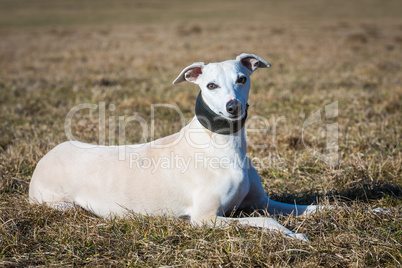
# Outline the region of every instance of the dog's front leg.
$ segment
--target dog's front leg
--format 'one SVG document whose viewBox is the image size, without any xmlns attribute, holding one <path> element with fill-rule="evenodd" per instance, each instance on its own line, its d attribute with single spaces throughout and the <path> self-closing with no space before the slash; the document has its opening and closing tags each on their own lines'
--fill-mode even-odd
<svg viewBox="0 0 402 268">
<path fill-rule="evenodd" d="M 253 211 L 258 210 L 268 211 L 267 212 L 272 215 L 277 214 L 288 215 L 292 215 L 299 216 L 312 214 L 316 212 L 321 209 L 329 208 L 325 206 L 309 205 L 304 205 L 288 204 L 275 201 L 269 199 L 264 190 L 259 176 L 256 170 L 253 166 L 250 159 L 246 159 L 248 160 L 248 174 L 250 185 L 250 189 L 248 193 L 239 207 L 239 210 Z"/>
<path fill-rule="evenodd" d="M 224 227 L 234 223 L 238 224 L 242 227 L 253 227 L 262 228 L 271 231 L 279 232 L 286 237 L 299 240 L 306 242 L 309 241 L 306 235 L 301 233 L 295 233 L 286 228 L 274 219 L 266 217 L 257 217 L 235 218 L 231 218 L 219 216 L 216 216 L 215 219 L 206 219 L 199 221 L 209 226 L 214 227 Z"/>
<path fill-rule="evenodd" d="M 236 223 L 243 227 L 256 227 L 266 229 L 272 231 L 276 231 L 282 234 L 287 237 L 304 241 L 309 241 L 304 234 L 295 233 L 284 227 L 280 223 L 273 219 L 268 217 L 253 217 L 237 218 L 223 217 L 223 213 L 220 209 L 219 195 L 208 194 L 205 192 L 200 192 L 195 196 L 198 201 L 194 203 L 193 213 L 191 216 L 191 222 L 193 225 L 200 226 L 205 225 L 213 227 L 224 227 L 230 225 L 228 224 Z"/>
</svg>

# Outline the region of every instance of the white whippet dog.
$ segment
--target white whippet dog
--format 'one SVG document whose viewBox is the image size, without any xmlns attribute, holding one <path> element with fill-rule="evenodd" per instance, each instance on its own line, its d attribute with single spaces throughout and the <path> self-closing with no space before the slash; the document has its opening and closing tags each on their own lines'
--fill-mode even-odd
<svg viewBox="0 0 402 268">
<path fill-rule="evenodd" d="M 192 223 L 198 225 L 206 224 L 222 226 L 234 221 L 243 226 L 259 227 L 278 231 L 289 237 L 307 241 L 306 235 L 292 232 L 270 217 L 229 218 L 225 216 L 236 210 L 265 210 L 271 214 L 277 213 L 299 215 L 314 213 L 319 207 L 312 205 L 290 205 L 270 200 L 264 191 L 258 174 L 247 155 L 244 121 L 246 120 L 250 85 L 250 75 L 258 68 L 270 68 L 270 64 L 257 55 L 243 53 L 234 60 L 207 64 L 201 62 L 192 64 L 184 69 L 172 84 L 188 81 L 197 84 L 201 90 L 196 103 L 196 114 L 192 121 L 177 133 L 145 144 L 114 146 L 100 146 L 71 141 L 58 145 L 40 160 L 33 174 L 29 191 L 31 203 L 44 203 L 54 208 L 63 209 L 77 205 L 98 215 L 106 218 L 112 216 L 124 217 L 132 213 L 151 215 L 168 215 L 190 218 Z"/>
</svg>

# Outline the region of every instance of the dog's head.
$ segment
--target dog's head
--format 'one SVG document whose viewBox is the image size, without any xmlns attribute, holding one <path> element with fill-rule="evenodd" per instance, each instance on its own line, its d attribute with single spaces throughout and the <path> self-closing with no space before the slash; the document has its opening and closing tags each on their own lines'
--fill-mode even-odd
<svg viewBox="0 0 402 268">
<path fill-rule="evenodd" d="M 229 119 L 236 119 L 241 117 L 245 114 L 248 100 L 250 85 L 250 75 L 258 68 L 267 68 L 272 65 L 260 57 L 253 54 L 243 53 L 234 60 L 230 60 L 222 62 L 206 64 L 202 62 L 194 63 L 183 70 L 178 77 L 174 80 L 173 85 L 184 81 L 188 81 L 197 84 L 201 89 L 204 102 L 217 114 L 219 114 Z"/>
</svg>

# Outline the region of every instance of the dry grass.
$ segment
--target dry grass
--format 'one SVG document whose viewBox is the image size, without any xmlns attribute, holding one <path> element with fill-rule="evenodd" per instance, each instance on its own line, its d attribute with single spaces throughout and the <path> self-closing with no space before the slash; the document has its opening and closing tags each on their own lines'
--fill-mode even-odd
<svg viewBox="0 0 402 268">
<path fill-rule="evenodd" d="M 208 266 L 385 267 L 400 267 L 402 262 L 401 229 L 401 182 L 402 26 L 400 1 L 346 1 L 328 2 L 309 0 L 298 4 L 289 2 L 245 1 L 196 3 L 189 1 L 114 2 L 111 6 L 105 2 L 77 4 L 71 1 L 0 1 L 0 195 L 0 266 L 63 266 L 94 265 L 133 266 Z M 259 170 L 266 191 L 272 199 L 293 203 L 340 202 L 354 210 L 324 212 L 305 219 L 278 217 L 279 221 L 288 227 L 307 234 L 312 243 L 299 243 L 254 228 L 245 229 L 232 226 L 223 229 L 195 228 L 170 218 L 151 218 L 136 216 L 130 219 L 103 220 L 81 210 L 65 213 L 27 204 L 28 185 L 36 163 L 48 150 L 66 139 L 63 125 L 67 112 L 77 104 L 105 102 L 116 106 L 114 111 L 107 110 L 107 127 L 114 117 L 138 114 L 150 121 L 151 103 L 167 103 L 177 105 L 188 119 L 192 118 L 197 89 L 192 85 L 171 86 L 171 82 L 184 67 L 195 61 L 219 61 L 234 57 L 241 52 L 256 53 L 273 64 L 271 70 L 260 70 L 253 75 L 250 105 L 250 118 L 257 115 L 267 119 L 271 126 L 276 122 L 276 137 L 272 127 L 263 133 L 247 133 L 250 143 L 268 145 L 263 148 L 249 147 L 249 155 L 264 160 Z M 339 115 L 307 130 L 306 143 L 322 152 L 326 148 L 325 125 L 338 122 L 340 165 L 329 166 L 309 153 L 302 144 L 301 135 L 303 123 L 313 113 L 338 100 Z M 85 111 L 75 115 L 73 133 L 79 140 L 96 143 L 98 139 L 98 113 Z M 159 111 L 155 136 L 160 137 L 179 130 L 180 126 L 173 111 Z M 128 125 L 126 135 L 131 142 L 140 141 L 139 124 L 133 122 Z M 393 210 L 388 214 L 370 214 L 363 211 L 379 206 Z"/>
</svg>

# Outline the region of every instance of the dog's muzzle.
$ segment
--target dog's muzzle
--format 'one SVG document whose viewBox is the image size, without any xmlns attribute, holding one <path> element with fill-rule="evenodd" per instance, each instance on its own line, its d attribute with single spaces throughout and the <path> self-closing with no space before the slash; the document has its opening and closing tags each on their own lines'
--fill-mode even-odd
<svg viewBox="0 0 402 268">
<path fill-rule="evenodd" d="M 238 116 L 240 115 L 242 111 L 242 107 L 241 102 L 235 99 L 233 99 L 228 102 L 227 102 L 226 106 L 226 110 L 230 115 L 234 116 Z"/>
<path fill-rule="evenodd" d="M 201 91 L 197 98 L 195 108 L 195 113 L 198 119 L 202 126 L 215 133 L 226 135 L 236 133 L 241 130 L 244 126 L 247 116 L 248 104 L 247 104 L 244 116 L 238 119 L 234 119 L 232 120 L 224 117 L 216 113 L 209 108 L 207 104 L 203 101 Z M 239 104 L 237 103 L 232 103 L 233 113 L 229 112 L 231 114 L 237 114 L 240 112 L 237 110 L 242 108 L 238 108 Z M 229 101 L 226 108 L 228 108 L 230 101 Z"/>
</svg>

